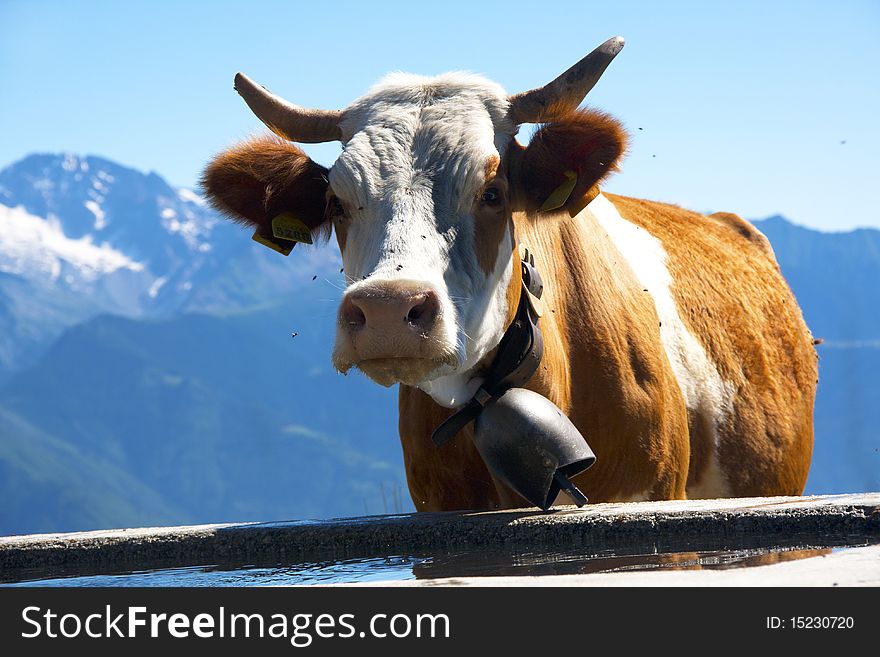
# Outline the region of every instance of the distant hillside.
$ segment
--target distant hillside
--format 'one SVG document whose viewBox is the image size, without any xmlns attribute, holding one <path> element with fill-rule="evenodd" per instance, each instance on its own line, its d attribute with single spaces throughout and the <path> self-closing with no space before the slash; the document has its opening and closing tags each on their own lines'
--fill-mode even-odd
<svg viewBox="0 0 880 657">
<path fill-rule="evenodd" d="M 820 358 L 820 380 L 815 418 L 815 442 L 812 467 L 807 489 L 807 493 L 880 491 L 880 379 L 877 375 L 880 370 L 880 346 L 856 346 L 836 347 L 832 344 L 818 347 Z"/>
<path fill-rule="evenodd" d="M 94 454 L 85 453 L 75 445 L 52 436 L 34 426 L 21 417 L 0 406 L 0 499 L 0 533 L 42 533 L 104 527 L 150 526 L 161 524 L 182 524 L 187 517 L 155 491 L 125 470 Z"/>
<path fill-rule="evenodd" d="M 24 532 L 47 528 L 46 513 L 59 528 L 101 527 L 149 520 L 150 524 L 174 522 L 200 523 L 233 520 L 268 520 L 357 515 L 410 509 L 393 418 L 395 394 L 357 377 L 341 377 L 328 366 L 317 367 L 316 348 L 327 360 L 327 338 L 302 325 L 295 340 L 286 327 L 297 323 L 290 310 L 274 309 L 226 318 L 190 314 L 162 321 L 140 321 L 103 316 L 68 330 L 34 367 L 14 376 L 0 392 L 0 408 L 10 420 L 0 431 L 15 437 L 15 453 L 0 453 L 0 471 L 19 472 L 18 498 L 41 500 L 40 504 L 7 505 L 3 532 Z M 124 479 L 129 495 L 142 499 L 142 508 L 127 521 L 123 512 L 100 513 L 116 496 L 108 496 Z M 66 464 L 90 463 L 89 477 L 78 479 L 83 495 L 70 495 L 75 487 L 65 469 L 64 452 L 77 455 Z M 50 503 L 55 488 L 69 492 L 57 498 L 72 507 L 67 518 Z M 84 508 L 94 491 L 104 491 L 104 504 L 87 515 Z"/>
<path fill-rule="evenodd" d="M 880 376 L 880 270 L 880 230 L 864 229 L 843 233 L 824 233 L 794 225 L 780 216 L 754 223 L 770 239 L 784 275 L 799 301 L 807 323 L 816 337 L 825 341 L 816 347 L 819 355 L 819 380 L 815 418 L 815 443 L 812 467 L 806 492 L 815 494 L 880 490 Z"/>
</svg>

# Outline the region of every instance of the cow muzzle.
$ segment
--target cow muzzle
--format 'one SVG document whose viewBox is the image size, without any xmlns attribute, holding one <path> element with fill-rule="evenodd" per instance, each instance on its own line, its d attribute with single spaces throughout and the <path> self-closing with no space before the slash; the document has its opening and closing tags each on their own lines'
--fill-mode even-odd
<svg viewBox="0 0 880 657">
<path fill-rule="evenodd" d="M 338 314 L 337 337 L 333 357 L 334 366 L 341 372 L 346 372 L 352 367 L 356 367 L 377 383 L 387 386 L 400 382 L 410 385 L 420 384 L 445 365 L 455 366 L 458 362 L 454 344 L 446 337 L 444 312 L 440 294 L 434 286 L 426 282 L 407 280 L 368 280 L 351 287 L 343 297 Z"/>
</svg>

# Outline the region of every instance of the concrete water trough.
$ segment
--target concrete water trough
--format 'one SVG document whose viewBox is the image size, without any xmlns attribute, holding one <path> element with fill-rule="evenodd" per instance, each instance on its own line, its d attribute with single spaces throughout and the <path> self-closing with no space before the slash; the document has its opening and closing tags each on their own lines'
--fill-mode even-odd
<svg viewBox="0 0 880 657">
<path fill-rule="evenodd" d="M 130 529 L 5 537 L 0 538 L 0 582 L 13 583 L 126 585 L 133 576 L 137 585 L 242 585 L 268 583 L 352 583 L 400 580 L 406 584 L 599 584 L 722 585 L 726 584 L 843 585 L 880 585 L 880 492 L 829 496 L 754 498 L 589 505 L 583 508 L 563 507 L 545 513 L 535 510 L 407 514 L 320 521 L 222 524 L 183 527 Z M 366 564 L 370 577 L 357 576 L 355 570 L 333 570 L 339 564 Z M 247 572 L 260 572 L 260 577 L 248 579 Z M 266 576 L 280 571 L 287 577 Z"/>
</svg>

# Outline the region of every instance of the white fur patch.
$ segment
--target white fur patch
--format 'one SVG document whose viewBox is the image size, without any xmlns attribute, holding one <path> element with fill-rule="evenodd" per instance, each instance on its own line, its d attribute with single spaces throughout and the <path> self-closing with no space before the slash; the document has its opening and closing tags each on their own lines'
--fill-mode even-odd
<svg viewBox="0 0 880 657">
<path fill-rule="evenodd" d="M 443 344 L 458 353 L 458 367 L 442 366 L 421 387 L 439 403 L 450 407 L 466 402 L 477 389 L 468 372 L 500 339 L 505 329 L 507 284 L 510 276 L 509 257 L 500 257 L 494 272 L 488 276 L 481 268 L 476 255 L 475 232 L 479 229 L 471 212 L 475 196 L 484 182 L 487 160 L 502 157 L 515 129 L 507 117 L 508 97 L 499 85 L 472 74 L 454 73 L 432 78 L 393 73 L 345 110 L 343 151 L 328 174 L 331 187 L 349 211 L 343 264 L 353 288 L 374 281 L 404 279 L 429 283 L 438 293 Z M 509 234 L 501 242 L 509 245 Z"/>
<path fill-rule="evenodd" d="M 485 355 L 499 344 L 505 332 L 508 312 L 507 301 L 507 290 L 513 273 L 510 262 L 510 237 L 506 232 L 499 244 L 495 268 L 489 280 L 493 282 L 476 292 L 473 298 L 466 306 L 463 319 L 466 330 L 464 338 L 466 346 L 464 360 L 456 373 L 425 382 L 418 387 L 428 394 L 440 405 L 451 408 L 464 404 L 473 397 L 484 379 L 472 376 L 471 371 Z"/>
<path fill-rule="evenodd" d="M 734 389 L 732 384 L 722 379 L 699 341 L 690 333 L 680 317 L 672 292 L 673 281 L 666 264 L 667 254 L 660 240 L 638 226 L 624 219 L 610 201 L 600 193 L 584 210 L 593 215 L 626 260 L 642 286 L 652 295 L 660 322 L 660 335 L 662 343 L 689 410 L 696 413 L 711 433 L 714 449 L 697 490 L 693 487 L 687 491 L 688 497 L 725 497 L 730 489 L 718 463 L 718 428 L 731 412 Z"/>
</svg>

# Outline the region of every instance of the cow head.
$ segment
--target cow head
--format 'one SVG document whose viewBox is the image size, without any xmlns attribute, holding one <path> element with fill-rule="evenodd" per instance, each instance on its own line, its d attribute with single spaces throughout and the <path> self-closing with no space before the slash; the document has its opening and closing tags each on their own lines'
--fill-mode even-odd
<svg viewBox="0 0 880 657">
<path fill-rule="evenodd" d="M 481 382 L 480 367 L 499 342 L 514 313 L 520 286 L 520 267 L 514 232 L 514 212 L 537 215 L 555 209 L 575 214 L 624 151 L 625 135 L 617 122 L 606 115 L 576 108 L 623 45 L 622 38 L 610 39 L 547 86 L 512 96 L 480 76 L 457 73 L 428 78 L 394 73 L 343 111 L 307 110 L 280 99 L 238 73 L 235 88 L 275 136 L 249 140 L 217 156 L 206 168 L 202 186 L 217 209 L 268 234 L 273 217 L 289 212 L 316 234 L 335 232 L 348 282 L 339 309 L 333 363 L 343 373 L 355 366 L 379 384 L 403 383 L 421 388 L 441 404 L 452 407 L 469 400 Z M 329 170 L 313 162 L 291 142 L 317 142 L 341 140 L 343 152 Z M 544 123 L 525 148 L 514 137 L 521 123 Z"/>
</svg>

